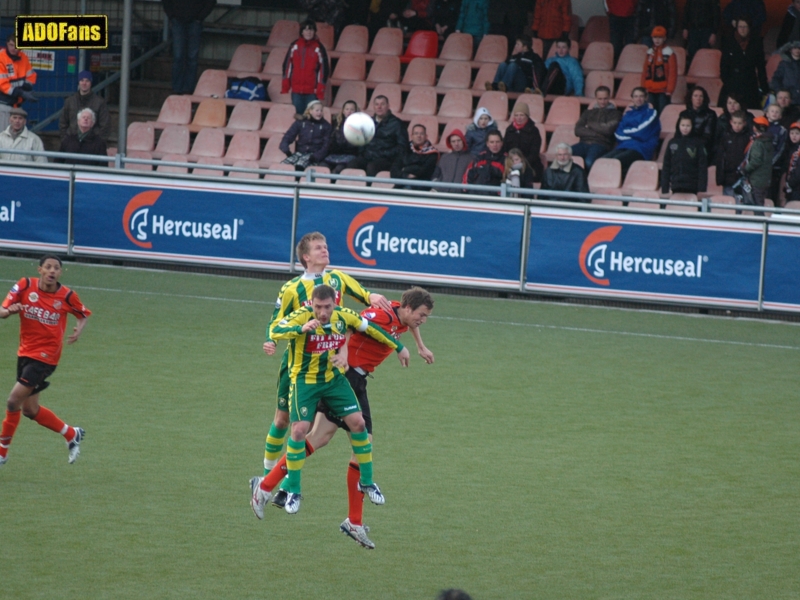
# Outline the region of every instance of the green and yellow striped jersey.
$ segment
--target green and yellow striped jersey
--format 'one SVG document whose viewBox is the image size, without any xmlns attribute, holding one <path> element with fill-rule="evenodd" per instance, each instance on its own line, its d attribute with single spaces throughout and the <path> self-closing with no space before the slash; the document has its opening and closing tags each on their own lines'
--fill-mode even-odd
<svg viewBox="0 0 800 600">
<path fill-rule="evenodd" d="M 306 384 L 324 383 L 332 380 L 337 369 L 331 361 L 337 350 L 346 343 L 346 332 L 348 328 L 364 333 L 398 352 L 403 351 L 403 345 L 380 328 L 350 309 L 337 306 L 332 313 L 329 323 L 308 332 L 303 332 L 302 328 L 305 323 L 315 318 L 311 306 L 305 306 L 295 311 L 272 326 L 270 335 L 273 340 L 288 339 L 289 343 L 287 350 L 289 357 L 288 365 L 290 377 L 293 381 L 302 376 Z M 341 374 L 343 369 L 338 369 Z"/>
<path fill-rule="evenodd" d="M 280 290 L 271 319 L 267 327 L 266 334 L 267 341 L 275 341 L 270 336 L 270 331 L 273 325 L 293 312 L 304 306 L 310 306 L 313 289 L 320 285 L 328 285 L 336 291 L 336 302 L 337 306 L 343 306 L 344 295 L 348 295 L 369 307 L 370 292 L 364 288 L 352 277 L 336 269 L 333 269 L 314 274 L 307 272 L 285 283 Z"/>
</svg>

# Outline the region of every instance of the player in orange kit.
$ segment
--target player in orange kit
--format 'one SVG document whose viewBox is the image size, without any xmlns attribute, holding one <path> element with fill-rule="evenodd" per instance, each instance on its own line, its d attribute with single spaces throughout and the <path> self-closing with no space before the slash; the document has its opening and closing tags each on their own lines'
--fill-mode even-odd
<svg viewBox="0 0 800 600">
<path fill-rule="evenodd" d="M 77 341 L 91 313 L 82 303 L 77 294 L 59 282 L 62 271 L 61 259 L 52 255 L 46 255 L 40 259 L 38 268 L 39 278 L 22 278 L 12 288 L 0 307 L 0 318 L 4 319 L 13 314 L 20 314 L 20 341 L 17 366 L 17 381 L 8 398 L 6 414 L 0 433 L 0 467 L 7 462 L 9 447 L 22 414 L 43 426 L 63 435 L 68 446 L 70 465 L 76 461 L 80 453 L 80 444 L 86 434 L 83 429 L 67 425 L 50 410 L 39 405 L 39 394 L 50 385 L 46 380 L 55 370 L 62 352 L 68 313 L 77 318 L 77 324 L 67 341 L 69 345 Z"/>
</svg>

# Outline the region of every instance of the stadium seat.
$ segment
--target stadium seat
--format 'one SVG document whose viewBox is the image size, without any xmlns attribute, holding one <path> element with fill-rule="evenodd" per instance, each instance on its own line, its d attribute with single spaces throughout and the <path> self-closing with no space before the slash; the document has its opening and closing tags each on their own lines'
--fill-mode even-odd
<svg viewBox="0 0 800 600">
<path fill-rule="evenodd" d="M 173 173 L 178 174 L 188 174 L 188 167 L 182 167 L 159 164 L 156 169 L 157 172 Z M 160 161 L 164 162 L 179 162 L 184 163 L 188 161 L 187 156 L 182 154 L 165 154 Z"/>
<path fill-rule="evenodd" d="M 445 64 L 436 84 L 437 92 L 444 94 L 449 88 L 468 89 L 471 83 L 471 63 L 464 61 L 449 61 Z"/>
<path fill-rule="evenodd" d="M 351 100 L 355 101 L 359 108 L 363 110 L 366 104 L 367 92 L 366 82 L 362 81 L 345 81 L 338 88 L 336 95 L 332 104 L 332 108 L 337 109 L 341 108 L 345 102 Z"/>
<path fill-rule="evenodd" d="M 766 63 L 766 71 L 767 81 L 771 81 L 773 76 L 779 65 L 782 60 L 782 56 L 778 53 L 770 56 Z"/>
<path fill-rule="evenodd" d="M 372 185 L 373 188 L 381 188 L 390 189 L 394 188 L 394 184 L 387 182 L 384 183 L 380 182 L 374 182 Z M 390 179 L 391 175 L 390 171 L 379 171 L 375 176 L 376 178 L 381 179 Z"/>
<path fill-rule="evenodd" d="M 507 59 L 508 53 L 508 39 L 503 35 L 498 35 L 488 34 L 483 37 L 475 54 L 473 63 L 502 63 Z"/>
<path fill-rule="evenodd" d="M 576 42 L 576 49 L 580 38 L 580 30 L 583 25 L 583 22 L 580 16 L 576 14 L 571 14 L 571 26 L 569 36 L 569 40 Z"/>
<path fill-rule="evenodd" d="M 278 163 L 285 159 L 287 155 L 279 149 L 282 136 L 280 135 L 276 135 L 269 138 L 262 154 L 258 162 L 261 168 L 267 168 L 270 164 Z M 290 150 L 294 150 L 294 144 L 290 144 Z"/>
<path fill-rule="evenodd" d="M 420 124 L 425 126 L 428 138 L 434 145 L 438 144 L 439 138 L 439 124 L 436 116 L 422 115 L 413 115 L 407 129 L 410 136 L 412 130 L 415 125 Z"/>
<path fill-rule="evenodd" d="M 737 201 L 733 197 L 720 194 L 718 195 L 714 195 L 709 198 L 711 204 L 735 205 Z M 735 214 L 736 210 L 723 207 L 717 207 L 711 206 L 710 211 L 716 214 Z"/>
<path fill-rule="evenodd" d="M 189 155 L 189 160 L 197 160 L 201 157 L 206 157 L 221 158 L 225 152 L 225 135 L 222 129 L 209 128 L 205 128 L 200 130 L 196 136 Z"/>
<path fill-rule="evenodd" d="M 294 122 L 295 118 L 295 108 L 291 105 L 273 105 L 267 114 L 260 132 L 261 137 L 270 137 L 274 135 L 282 136 Z"/>
<path fill-rule="evenodd" d="M 581 61 L 581 65 L 585 74 L 591 71 L 612 71 L 614 68 L 614 50 L 613 45 L 609 42 L 593 41 L 588 47 Z"/>
<path fill-rule="evenodd" d="M 488 82 L 493 82 L 499 64 L 491 63 L 481 64 L 475 77 L 472 88 L 479 97 L 486 90 L 485 83 Z"/>
<path fill-rule="evenodd" d="M 379 29 L 375 37 L 369 52 L 371 58 L 382 55 L 395 56 L 399 57 L 403 52 L 403 31 L 398 28 L 383 27 Z"/>
<path fill-rule="evenodd" d="M 360 25 L 347 25 L 342 31 L 337 44 L 335 50 L 328 54 L 333 58 L 338 57 L 345 53 L 349 53 L 366 54 L 368 49 L 368 41 L 369 39 L 367 27 Z"/>
<path fill-rule="evenodd" d="M 239 131 L 234 134 L 230 141 L 223 161 L 227 164 L 232 164 L 238 160 L 258 161 L 260 154 L 260 138 L 258 132 L 246 131 Z"/>
<path fill-rule="evenodd" d="M 400 85 L 391 83 L 380 83 L 375 86 L 367 106 L 364 108 L 366 113 L 373 114 L 373 102 L 375 97 L 382 95 L 388 99 L 390 109 L 394 112 L 400 112 L 402 105 L 402 97 Z"/>
<path fill-rule="evenodd" d="M 473 53 L 473 38 L 470 34 L 457 32 L 453 32 L 446 37 L 441 51 L 439 55 L 439 61 L 443 64 L 447 61 L 471 61 Z"/>
<path fill-rule="evenodd" d="M 330 174 L 330 169 L 327 167 L 317 165 L 313 165 L 308 167 L 304 171 L 304 178 L 306 173 L 312 172 L 314 176 L 314 183 L 323 183 L 327 184 L 331 183 L 331 179 L 322 176 L 325 175 Z"/>
<path fill-rule="evenodd" d="M 123 165 L 124 169 L 128 170 L 153 171 L 153 164 L 133 163 L 125 161 Z M 134 150 L 127 153 L 126 158 L 149 160 L 153 160 L 153 156 L 150 152 Z"/>
<path fill-rule="evenodd" d="M 262 125 L 261 118 L 262 109 L 259 105 L 249 102 L 240 102 L 235 105 L 232 112 L 225 129 L 226 134 L 232 135 L 238 130 L 258 131 Z"/>
<path fill-rule="evenodd" d="M 657 190 L 660 182 L 659 175 L 659 170 L 656 161 L 645 161 L 641 160 L 635 162 L 630 166 L 622 186 L 623 195 L 632 195 L 640 191 L 653 191 Z"/>
<path fill-rule="evenodd" d="M 695 54 L 687 74 L 687 82 L 693 83 L 698 79 L 716 79 L 720 78 L 720 69 L 721 51 L 714 49 L 700 49 Z"/>
<path fill-rule="evenodd" d="M 495 120 L 495 125 L 497 129 L 505 139 L 506 132 L 509 125 L 509 120 Z M 546 132 L 540 132 L 540 135 L 546 136 Z"/>
<path fill-rule="evenodd" d="M 783 208 L 789 209 L 792 210 L 800 210 L 800 201 L 788 201 Z"/>
<path fill-rule="evenodd" d="M 633 199 L 627 202 L 627 208 L 636 208 L 648 210 L 661 210 L 662 206 L 662 203 L 646 202 L 645 199 L 660 200 L 662 195 L 657 191 L 636 191 Z M 641 199 L 644 201 L 638 201 L 635 199 Z"/>
<path fill-rule="evenodd" d="M 574 58 L 578 59 L 579 45 L 577 41 L 571 40 L 570 43 L 569 55 Z M 552 44 L 545 59 L 546 60 L 555 56 L 556 50 L 556 45 Z"/>
<path fill-rule="evenodd" d="M 546 153 L 548 162 L 554 160 L 556 155 L 556 146 L 561 143 L 566 143 L 572 146 L 580 141 L 578 137 L 574 135 L 574 125 L 565 124 L 556 127 L 550 139 Z"/>
<path fill-rule="evenodd" d="M 610 42 L 610 30 L 608 18 L 604 15 L 597 15 L 589 17 L 587 21 L 580 38 L 580 49 L 586 49 L 591 43 L 596 41 L 603 42 Z"/>
<path fill-rule="evenodd" d="M 291 172 L 292 176 L 285 176 L 274 174 L 270 174 L 268 173 L 263 176 L 264 180 L 273 181 L 281 181 L 292 182 L 296 181 L 296 170 L 294 165 L 279 163 L 277 164 L 270 165 L 269 170 Z"/>
<path fill-rule="evenodd" d="M 462 118 L 472 119 L 472 93 L 468 90 L 462 90 L 452 89 L 444 95 L 442 102 L 439 106 L 439 111 L 437 115 L 440 123 L 444 123 L 453 118 Z"/>
<path fill-rule="evenodd" d="M 661 139 L 665 138 L 670 134 L 674 134 L 676 130 L 678 117 L 683 110 L 685 110 L 685 106 L 676 104 L 668 104 L 662 111 L 659 117 L 661 125 Z"/>
<path fill-rule="evenodd" d="M 621 175 L 621 165 L 620 160 L 600 158 L 595 161 L 587 177 L 587 181 L 591 192 L 596 194 L 598 189 L 613 188 L 620 189 L 622 180 Z"/>
<path fill-rule="evenodd" d="M 282 77 L 283 69 L 283 65 L 288 49 L 280 48 L 271 51 L 268 55 L 263 67 L 260 78 L 265 81 L 269 81 L 274 78 L 280 79 Z"/>
<path fill-rule="evenodd" d="M 674 137 L 674 132 L 672 132 L 663 137 L 656 162 L 660 170 L 663 166 L 664 157 L 668 148 L 670 140 Z"/>
<path fill-rule="evenodd" d="M 411 89 L 409 93 L 402 111 L 404 116 L 404 120 L 410 116 L 423 115 L 431 116 L 436 114 L 437 108 L 437 97 L 435 88 L 428 86 L 418 86 Z"/>
<path fill-rule="evenodd" d="M 160 110 L 157 120 L 153 123 L 154 127 L 161 129 L 171 124 L 176 125 L 187 125 L 191 122 L 192 116 L 192 104 L 189 96 L 175 95 L 170 95 L 165 100 Z"/>
<path fill-rule="evenodd" d="M 222 158 L 202 156 L 197 162 L 197 166 L 192 170 L 192 174 L 200 176 L 215 177 L 220 177 L 224 176 L 224 170 L 202 167 L 198 165 L 206 165 L 210 166 L 214 165 L 223 166 L 224 163 Z"/>
<path fill-rule="evenodd" d="M 363 81 L 366 76 L 366 59 L 364 54 L 346 53 L 340 56 L 334 69 L 331 77 L 330 84 L 334 86 L 339 85 L 344 81 Z"/>
<path fill-rule="evenodd" d="M 541 154 L 545 153 L 546 149 L 547 135 L 546 129 L 542 123 L 537 123 L 536 126 L 539 131 L 541 140 L 540 153 Z"/>
<path fill-rule="evenodd" d="M 673 200 L 685 202 L 693 202 L 695 205 L 690 205 L 680 204 L 682 205 L 667 203 L 665 206 L 666 210 L 670 211 L 693 212 L 699 212 L 701 205 L 698 201 L 696 194 L 682 193 L 674 193 L 670 195 L 670 199 Z"/>
<path fill-rule="evenodd" d="M 413 86 L 434 86 L 436 83 L 436 63 L 434 59 L 424 58 L 415 58 L 409 63 L 402 80 L 403 91 L 410 91 Z"/>
<path fill-rule="evenodd" d="M 460 130 L 462 134 L 466 134 L 466 129 L 472 122 L 472 118 L 453 118 L 446 121 L 444 129 L 439 139 L 439 142 L 436 147 L 442 152 L 447 152 L 446 140 L 454 129 Z"/>
<path fill-rule="evenodd" d="M 543 123 L 545 118 L 545 102 L 544 97 L 538 94 L 527 94 L 523 93 L 517 97 L 516 102 L 523 102 L 529 105 L 530 113 L 530 118 L 536 123 Z"/>
<path fill-rule="evenodd" d="M 591 204 L 596 205 L 603 205 L 608 206 L 623 207 L 623 200 L 617 200 L 597 198 L 593 198 L 591 201 Z M 594 193 L 600 193 L 598 192 L 591 192 Z"/>
<path fill-rule="evenodd" d="M 670 103 L 675 104 L 685 104 L 687 88 L 686 75 L 678 75 L 676 79 L 676 85 L 674 90 L 670 98 Z"/>
<path fill-rule="evenodd" d="M 595 94 L 597 87 L 604 86 L 608 87 L 613 98 L 614 86 L 614 77 L 612 71 L 591 71 L 586 75 L 584 87 L 584 99 L 580 99 L 581 103 L 592 104 L 594 101 Z"/>
<path fill-rule="evenodd" d="M 508 105 L 509 105 L 508 95 L 504 92 L 498 91 L 485 91 L 481 96 L 478 102 L 478 107 L 483 107 L 487 108 L 492 116 L 496 120 L 507 120 L 509 117 Z"/>
<path fill-rule="evenodd" d="M 190 132 L 195 133 L 206 127 L 224 127 L 227 119 L 227 113 L 225 101 L 220 99 L 206 99 L 201 101 L 196 110 L 192 122 L 189 126 Z"/>
<path fill-rule="evenodd" d="M 226 72 L 221 70 L 207 69 L 201 75 L 196 85 L 193 96 L 198 97 L 198 102 L 202 97 L 219 98 L 224 98 L 227 87 L 227 76 Z"/>
<path fill-rule="evenodd" d="M 436 58 L 438 50 L 438 34 L 434 31 L 430 31 L 420 30 L 413 33 L 404 53 L 400 59 L 403 64 L 410 63 L 412 59 L 417 57 Z"/>
<path fill-rule="evenodd" d="M 639 44 L 628 44 L 623 49 L 617 62 L 615 69 L 615 77 L 621 78 L 628 73 L 634 73 L 641 74 L 648 49 L 647 45 Z"/>
<path fill-rule="evenodd" d="M 676 57 L 676 61 L 678 66 L 678 75 L 684 75 L 686 72 L 686 61 L 687 57 L 685 48 L 681 46 L 674 45 L 670 45 L 670 48 L 672 48 Z"/>
<path fill-rule="evenodd" d="M 377 56 L 373 62 L 372 66 L 366 79 L 369 88 L 369 84 L 386 83 L 399 83 L 401 78 L 401 74 L 399 57 L 395 56 Z"/>
<path fill-rule="evenodd" d="M 704 198 L 719 195 L 723 195 L 723 188 L 721 185 L 717 185 L 716 180 L 716 165 L 712 165 L 708 167 L 707 184 L 705 192 L 701 191 L 697 194 L 699 198 Z"/>
<path fill-rule="evenodd" d="M 250 44 L 242 44 L 237 47 L 231 60 L 227 68 L 227 73 L 229 77 L 237 77 L 241 73 L 260 73 L 262 69 L 262 59 L 263 47 L 258 45 Z"/>
<path fill-rule="evenodd" d="M 555 99 L 551 105 L 544 123 L 546 131 L 554 131 L 560 125 L 574 125 L 580 117 L 580 99 L 576 97 L 564 96 L 560 96 Z"/>
<path fill-rule="evenodd" d="M 631 102 L 631 95 L 634 88 L 640 86 L 641 78 L 641 73 L 628 73 L 623 76 L 614 96 L 615 100 L 618 100 L 618 108 L 624 109 L 627 104 Z"/>
<path fill-rule="evenodd" d="M 127 152 L 134 151 L 152 152 L 155 144 L 154 134 L 155 134 L 154 128 L 152 123 L 136 122 L 128 124 L 127 135 L 127 144 L 126 148 Z"/>
<path fill-rule="evenodd" d="M 291 105 L 291 93 L 282 94 L 281 92 L 282 86 L 281 79 L 276 77 L 270 81 L 267 90 L 268 96 L 272 104 L 272 105 L 279 104 Z"/>
<path fill-rule="evenodd" d="M 256 172 L 240 171 L 228 171 L 227 176 L 240 179 L 260 179 L 260 174 Z M 256 169 L 261 168 L 258 162 L 250 160 L 236 160 L 231 166 L 239 168 L 252 169 Z M 293 166 L 290 167 L 294 170 Z"/>
<path fill-rule="evenodd" d="M 367 173 L 362 169 L 346 168 L 341 171 L 340 175 L 360 177 L 365 178 Z M 342 185 L 353 186 L 366 186 L 367 182 L 363 179 L 359 180 L 347 180 L 337 179 L 336 184 Z"/>
<path fill-rule="evenodd" d="M 288 47 L 293 42 L 300 37 L 300 25 L 298 21 L 294 20 L 278 20 L 273 24 L 265 47 L 267 51 L 280 47 Z"/>
<path fill-rule="evenodd" d="M 334 49 L 334 38 L 335 32 L 333 26 L 327 23 L 316 21 L 317 29 L 317 36 L 327 51 L 330 51 Z"/>
<path fill-rule="evenodd" d="M 154 159 L 159 159 L 168 154 L 187 154 L 189 150 L 190 134 L 188 127 L 180 125 L 169 125 L 163 130 L 153 153 Z"/>
</svg>

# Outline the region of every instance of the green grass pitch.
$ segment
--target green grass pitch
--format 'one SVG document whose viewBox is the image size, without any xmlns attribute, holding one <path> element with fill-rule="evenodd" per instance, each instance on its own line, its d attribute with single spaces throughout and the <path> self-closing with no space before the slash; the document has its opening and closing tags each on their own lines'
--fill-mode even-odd
<svg viewBox="0 0 800 600">
<path fill-rule="evenodd" d="M 407 371 L 391 356 L 369 384 L 375 419 L 375 475 L 388 499 L 384 507 L 364 506 L 376 550 L 366 551 L 337 530 L 347 513 L 345 478 L 349 449 L 342 434 L 305 463 L 303 506 L 295 517 L 269 507 L 262 522 L 250 511 L 248 478 L 261 472 L 264 436 L 274 408 L 274 389 L 279 359 L 262 353 L 265 326 L 281 282 L 68 264 L 61 281 L 76 290 L 94 313 L 79 343 L 66 349 L 41 403 L 88 432 L 79 462 L 69 466 L 61 437 L 23 418 L 0 478 L 0 598 L 179 599 L 187 598 L 431 599 L 444 587 L 461 587 L 478 599 L 795 599 L 800 597 L 800 326 L 793 324 L 442 295 L 422 333 L 437 362 L 427 367 L 414 352 Z M 0 374 L 9 391 L 14 380 L 18 319 L 0 321 Z M 8 288 L 19 276 L 35 276 L 35 260 L 0 259 L 0 284 Z"/>
</svg>

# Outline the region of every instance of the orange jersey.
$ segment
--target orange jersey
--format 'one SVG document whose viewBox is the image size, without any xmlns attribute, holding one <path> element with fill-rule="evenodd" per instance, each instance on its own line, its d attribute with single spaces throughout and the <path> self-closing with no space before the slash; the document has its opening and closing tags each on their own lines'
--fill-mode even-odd
<svg viewBox="0 0 800 600">
<path fill-rule="evenodd" d="M 348 345 L 348 363 L 350 367 L 358 367 L 367 372 L 371 372 L 389 356 L 393 350 L 389 347 L 360 332 L 355 332 L 351 335 Z M 361 312 L 361 316 L 365 318 L 371 323 L 380 327 L 390 336 L 397 341 L 403 333 L 407 331 L 408 327 L 402 324 L 397 314 L 400 303 L 396 301 L 391 301 L 392 307 L 391 311 L 374 307 L 369 307 Z"/>
<path fill-rule="evenodd" d="M 21 320 L 20 331 L 20 344 L 18 356 L 31 358 L 52 365 L 57 365 L 62 352 L 64 336 L 67 324 L 67 315 L 71 314 L 80 319 L 90 316 L 91 312 L 82 303 L 77 294 L 67 287 L 60 284 L 55 292 L 47 292 L 39 289 L 39 278 L 22 278 L 11 289 L 2 304 L 3 309 L 20 302 L 24 308 L 19 314 Z"/>
<path fill-rule="evenodd" d="M 29 60 L 27 56 L 23 51 L 19 51 L 17 57 L 12 57 L 5 48 L 0 51 L 0 102 L 13 106 L 20 106 L 23 102 L 22 97 L 14 99 L 12 96 L 13 89 L 27 83 L 34 85 L 37 79 L 37 74 L 32 68 Z"/>
</svg>

